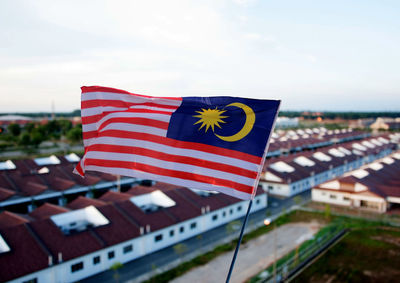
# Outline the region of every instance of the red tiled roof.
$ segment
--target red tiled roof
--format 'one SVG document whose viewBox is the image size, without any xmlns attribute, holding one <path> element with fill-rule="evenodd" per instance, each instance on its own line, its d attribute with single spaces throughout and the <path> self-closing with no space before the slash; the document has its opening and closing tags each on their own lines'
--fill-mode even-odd
<svg viewBox="0 0 400 283">
<path fill-rule="evenodd" d="M 74 200 L 67 205 L 67 207 L 74 210 L 77 209 L 86 208 L 84 207 L 90 206 L 92 205 L 97 207 L 105 205 L 105 202 L 104 202 L 100 200 L 80 196 Z"/>
<path fill-rule="evenodd" d="M 119 208 L 134 221 L 141 227 L 146 227 L 146 224 L 150 226 L 151 231 L 154 231 L 176 224 L 176 220 L 162 209 L 154 212 L 149 213 L 145 213 L 139 208 L 135 205 L 129 200 L 124 201 L 116 203 L 114 204 Z"/>
<path fill-rule="evenodd" d="M 106 193 L 102 195 L 99 199 L 105 202 L 118 202 L 127 200 L 131 198 L 132 197 L 130 194 L 117 192 L 111 191 L 107 191 Z"/>
<path fill-rule="evenodd" d="M 30 222 L 27 219 L 17 214 L 8 211 L 4 211 L 0 213 L 0 228 L 15 226 L 20 224 Z"/>
<path fill-rule="evenodd" d="M 28 226 L 28 224 L 21 224 L 19 225 L 0 229 L 0 233 L 10 248 L 10 252 L 0 253 L 0 281 L 3 282 L 11 280 L 34 272 L 48 267 L 48 258 L 49 254 L 44 250 L 36 240 Z"/>
<path fill-rule="evenodd" d="M 110 222 L 108 225 L 101 226 L 94 228 L 95 233 L 99 235 L 102 240 L 104 241 L 107 246 L 114 245 L 131 239 L 140 236 L 139 226 L 135 222 L 130 220 L 128 216 L 122 211 L 122 212 L 112 204 L 108 205 L 102 206 L 97 208 Z"/>
<path fill-rule="evenodd" d="M 104 243 L 96 236 L 92 230 L 88 230 L 69 235 L 64 235 L 51 219 L 47 218 L 42 220 L 34 221 L 30 223 L 32 228 L 52 254 L 56 255 L 60 252 L 62 255 L 63 261 L 65 261 L 88 254 L 100 249 L 104 248 Z"/>
<path fill-rule="evenodd" d="M 0 201 L 6 200 L 7 199 L 16 194 L 16 193 L 8 189 L 0 187 Z"/>
<path fill-rule="evenodd" d="M 154 185 L 149 187 L 150 186 L 135 185 L 126 192 L 128 194 L 136 196 L 144 194 L 150 193 L 156 190 Z"/>
<path fill-rule="evenodd" d="M 48 203 L 44 203 L 44 204 L 37 208 L 28 215 L 36 219 L 44 219 L 56 214 L 63 213 L 69 211 L 69 209 L 63 207 Z"/>
</svg>

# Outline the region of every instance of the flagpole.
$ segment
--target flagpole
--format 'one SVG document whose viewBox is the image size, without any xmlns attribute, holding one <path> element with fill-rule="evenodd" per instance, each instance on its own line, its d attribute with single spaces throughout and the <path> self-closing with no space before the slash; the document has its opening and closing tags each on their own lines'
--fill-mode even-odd
<svg viewBox="0 0 400 283">
<path fill-rule="evenodd" d="M 261 173 L 263 169 L 267 154 L 270 140 L 270 136 L 269 134 L 268 138 L 264 151 L 258 173 L 254 183 L 252 195 L 250 199 L 248 209 L 241 230 L 238 242 L 237 243 L 232 261 L 230 267 L 229 271 L 227 276 L 226 283 L 229 283 L 230 279 L 239 249 L 242 239 L 244 231 L 247 221 L 251 208 L 253 200 L 256 194 L 258 188 L 258 184 L 260 179 Z M 270 134 L 273 132 L 278 115 L 280 104 L 275 115 Z"/>
<path fill-rule="evenodd" d="M 226 283 L 229 283 L 231 275 L 236 259 L 239 249 L 242 239 L 244 231 L 252 205 L 253 199 L 250 199 L 247 212 L 243 223 L 242 226 L 240 234 L 232 260 L 230 267 L 229 272 L 227 276 Z"/>
</svg>

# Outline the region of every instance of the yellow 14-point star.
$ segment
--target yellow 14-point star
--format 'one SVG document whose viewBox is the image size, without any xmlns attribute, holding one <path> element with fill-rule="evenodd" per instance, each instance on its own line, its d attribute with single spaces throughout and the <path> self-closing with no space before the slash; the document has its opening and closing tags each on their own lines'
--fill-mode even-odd
<svg viewBox="0 0 400 283">
<path fill-rule="evenodd" d="M 201 118 L 193 125 L 200 123 L 202 123 L 201 128 L 200 126 L 199 130 L 206 126 L 205 132 L 207 132 L 210 127 L 214 133 L 214 126 L 221 128 L 219 124 L 220 123 L 227 123 L 221 119 L 229 117 L 227 116 L 222 116 L 222 114 L 227 111 L 225 110 L 218 110 L 217 108 L 213 109 L 204 109 L 203 107 L 201 111 L 195 111 L 200 114 L 199 115 L 195 115 L 192 117 Z"/>
</svg>

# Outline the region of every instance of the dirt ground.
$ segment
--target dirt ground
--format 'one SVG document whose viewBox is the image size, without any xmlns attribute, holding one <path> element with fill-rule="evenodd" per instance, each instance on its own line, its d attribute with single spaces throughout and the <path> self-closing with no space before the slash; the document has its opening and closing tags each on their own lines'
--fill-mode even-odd
<svg viewBox="0 0 400 283">
<path fill-rule="evenodd" d="M 311 238 L 322 226 L 316 222 L 309 223 L 292 223 L 280 226 L 276 230 L 252 240 L 241 246 L 237 258 L 230 282 L 235 283 L 240 283 L 255 275 L 263 270 L 273 262 L 274 258 L 274 243 L 276 238 L 276 248 L 277 258 L 279 258 L 295 248 L 303 242 Z M 218 257 L 204 265 L 191 270 L 182 276 L 175 279 L 171 282 L 178 283 L 194 282 L 199 283 L 213 282 L 225 282 L 226 278 L 232 258 L 234 252 L 229 252 Z"/>
</svg>

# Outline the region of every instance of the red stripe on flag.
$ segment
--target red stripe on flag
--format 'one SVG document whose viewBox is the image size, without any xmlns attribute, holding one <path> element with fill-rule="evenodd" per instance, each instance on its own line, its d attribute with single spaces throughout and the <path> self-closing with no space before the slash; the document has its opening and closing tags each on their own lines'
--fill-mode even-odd
<svg viewBox="0 0 400 283">
<path fill-rule="evenodd" d="M 78 163 L 75 168 L 76 170 L 79 174 L 79 175 L 84 176 L 84 174 L 83 170 L 81 166 L 81 162 L 78 162 Z"/>
<path fill-rule="evenodd" d="M 90 165 L 102 167 L 131 169 L 134 170 L 141 171 L 157 175 L 167 176 L 181 179 L 194 181 L 212 185 L 231 188 L 235 190 L 250 194 L 252 193 L 252 186 L 249 186 L 227 180 L 213 177 L 212 178 L 207 176 L 191 173 L 168 169 L 153 166 L 139 163 L 135 162 L 119 161 L 98 159 L 85 159 L 85 165 Z"/>
<path fill-rule="evenodd" d="M 126 146 L 112 145 L 100 144 L 96 144 L 88 147 L 88 151 L 95 151 L 108 152 L 128 154 L 135 154 L 150 157 L 161 160 L 190 165 L 211 169 L 225 172 L 235 174 L 246 177 L 255 179 L 257 176 L 257 172 L 244 169 L 234 166 L 216 162 L 201 159 L 192 157 L 188 157 L 179 155 L 175 155 L 157 151 L 139 147 Z"/>
<path fill-rule="evenodd" d="M 157 97 L 151 96 L 141 95 L 118 89 L 106 87 L 96 86 L 82 86 L 81 88 L 82 92 L 83 95 L 83 93 L 94 92 L 99 92 L 116 93 L 133 95 L 143 97 L 154 99 L 158 99 L 156 98 L 162 99 L 166 99 L 180 101 L 183 99 L 180 97 Z"/>
<path fill-rule="evenodd" d="M 142 140 L 153 142 L 173 147 L 196 150 L 206 152 L 213 154 L 218 155 L 234 158 L 253 163 L 259 165 L 262 158 L 257 156 L 252 155 L 237 151 L 204 144 L 192 142 L 181 141 L 159 136 L 145 133 L 132 132 L 116 130 L 104 130 L 106 131 L 98 132 L 94 131 L 90 132 L 84 132 L 83 135 L 84 139 L 88 139 L 99 136 L 100 137 L 111 137 L 131 139 Z"/>
</svg>

